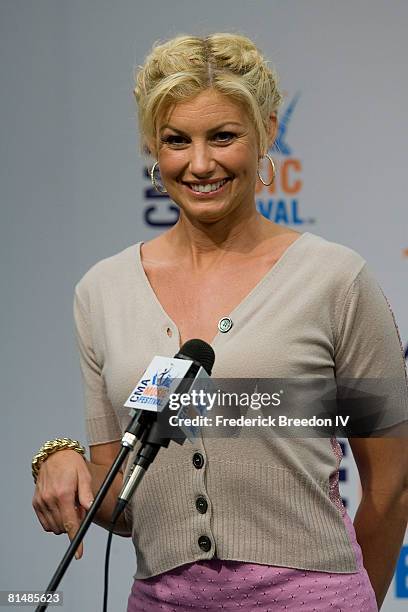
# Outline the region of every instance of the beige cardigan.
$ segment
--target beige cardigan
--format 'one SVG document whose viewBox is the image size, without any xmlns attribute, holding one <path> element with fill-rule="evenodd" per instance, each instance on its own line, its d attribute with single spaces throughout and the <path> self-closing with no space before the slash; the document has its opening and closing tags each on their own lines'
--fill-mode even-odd
<svg viewBox="0 0 408 612">
<path fill-rule="evenodd" d="M 132 533 L 137 556 L 137 578 L 145 579 L 186 563 L 214 558 L 339 573 L 356 571 L 355 557 L 342 518 L 344 511 L 338 492 L 337 479 L 340 447 L 335 439 L 319 438 L 288 439 L 271 436 L 265 427 L 256 436 L 227 439 L 206 438 L 180 446 L 174 443 L 160 451 L 135 494 L 126 515 L 132 519 Z M 390 308 L 363 260 L 356 252 L 307 232 L 297 239 L 251 292 L 229 315 L 235 324 L 227 334 L 218 333 L 212 344 L 216 355 L 213 377 L 242 377 L 285 378 L 291 377 L 362 378 L 392 379 L 399 383 L 400 397 L 390 412 L 388 425 L 408 418 L 406 373 L 400 340 Z M 84 385 L 88 440 L 91 445 L 120 439 L 129 418 L 124 402 L 154 355 L 174 356 L 179 347 L 178 330 L 159 303 L 143 271 L 139 243 L 94 265 L 76 286 L 74 312 Z M 203 496 L 209 505 L 204 513 L 197 511 L 196 498 Z M 192 457 L 199 451 L 205 463 L 200 469 L 193 465 Z M 207 536 L 208 552 L 197 544 L 201 536 Z"/>
</svg>

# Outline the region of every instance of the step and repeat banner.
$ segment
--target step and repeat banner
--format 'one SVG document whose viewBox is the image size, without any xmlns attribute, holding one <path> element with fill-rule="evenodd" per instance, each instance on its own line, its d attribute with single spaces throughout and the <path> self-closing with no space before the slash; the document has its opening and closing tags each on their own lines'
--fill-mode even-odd
<svg viewBox="0 0 408 612">
<path fill-rule="evenodd" d="M 2 96 L 2 186 L 6 213 L 4 232 L 5 339 L 8 371 L 3 387 L 8 406 L 18 397 L 20 409 L 7 415 L 9 429 L 2 428 L 2 451 L 25 481 L 23 488 L 5 480 L 2 488 L 11 492 L 1 511 L 2 542 L 9 542 L 2 557 L 1 588 L 44 588 L 67 543 L 42 531 L 31 509 L 32 482 L 29 472 L 30 457 L 45 440 L 60 435 L 84 439 L 82 392 L 72 326 L 71 305 L 74 285 L 92 264 L 140 240 L 147 240 L 166 230 L 177 220 L 178 210 L 168 197 L 156 193 L 148 176 L 153 161 L 140 153 L 133 95 L 132 70 L 142 62 L 154 42 L 184 33 L 203 35 L 218 31 L 243 33 L 254 40 L 279 73 L 284 97 L 277 140 L 270 152 L 276 162 L 277 178 L 271 187 L 257 186 L 256 205 L 267 219 L 302 232 L 311 232 L 353 248 L 365 258 L 376 275 L 394 311 L 406 357 L 408 338 L 408 206 L 406 200 L 408 82 L 406 76 L 408 5 L 404 0 L 342 0 L 257 1 L 217 0 L 195 3 L 182 1 L 88 0 L 26 2 L 1 0 Z M 102 559 L 107 535 L 96 526 L 85 542 L 85 557 L 71 568 L 63 586 L 66 609 L 101 610 Z M 124 610 L 136 563 L 130 540 L 116 539 L 111 560 L 110 609 Z M 402 612 L 408 606 L 408 542 L 406 538 L 383 611 Z M 361 494 L 358 476 L 347 441 L 342 441 L 344 456 L 340 472 L 341 492 L 350 514 L 354 514 Z M 37 550 L 43 550 L 44 562 L 32 564 Z M 16 452 L 15 438 L 22 440 L 24 450 Z"/>
</svg>

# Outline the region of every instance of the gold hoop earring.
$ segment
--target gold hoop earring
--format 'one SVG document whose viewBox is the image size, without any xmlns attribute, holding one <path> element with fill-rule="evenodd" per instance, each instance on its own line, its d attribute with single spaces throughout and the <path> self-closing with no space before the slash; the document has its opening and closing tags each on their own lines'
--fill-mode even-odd
<svg viewBox="0 0 408 612">
<path fill-rule="evenodd" d="M 257 175 L 259 179 L 264 186 L 271 186 L 274 181 L 276 174 L 276 170 L 274 162 L 271 156 L 267 153 L 262 156 L 265 157 L 269 160 L 272 168 L 272 178 L 269 182 L 265 182 L 260 174 L 259 169 L 259 167 L 257 171 Z"/>
<path fill-rule="evenodd" d="M 159 194 L 166 194 L 167 192 L 166 188 L 160 183 L 158 182 L 157 177 L 157 172 L 160 176 L 160 171 L 158 163 L 158 161 L 156 161 L 153 165 L 150 171 L 150 178 L 153 186 Z"/>
</svg>

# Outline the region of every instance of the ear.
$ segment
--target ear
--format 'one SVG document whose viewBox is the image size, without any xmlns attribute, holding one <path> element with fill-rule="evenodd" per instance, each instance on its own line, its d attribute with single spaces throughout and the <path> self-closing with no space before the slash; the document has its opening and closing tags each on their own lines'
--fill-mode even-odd
<svg viewBox="0 0 408 612">
<path fill-rule="evenodd" d="M 269 118 L 268 140 L 268 149 L 272 146 L 274 142 L 277 135 L 278 129 L 278 121 L 276 113 L 272 113 Z"/>
<path fill-rule="evenodd" d="M 150 156 L 156 159 L 157 159 L 157 145 L 154 138 L 148 138 L 150 139 L 145 139 L 144 146 L 144 151 Z"/>
</svg>

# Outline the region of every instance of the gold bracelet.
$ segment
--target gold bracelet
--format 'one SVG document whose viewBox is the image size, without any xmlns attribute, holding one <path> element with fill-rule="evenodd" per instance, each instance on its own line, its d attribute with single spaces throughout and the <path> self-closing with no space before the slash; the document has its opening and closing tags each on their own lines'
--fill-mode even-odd
<svg viewBox="0 0 408 612">
<path fill-rule="evenodd" d="M 32 473 L 35 484 L 37 481 L 39 471 L 42 464 L 49 456 L 55 452 L 62 450 L 74 450 L 80 454 L 85 456 L 85 449 L 78 441 L 67 438 L 59 438 L 47 441 L 42 445 L 37 454 L 35 454 L 32 460 Z"/>
</svg>

